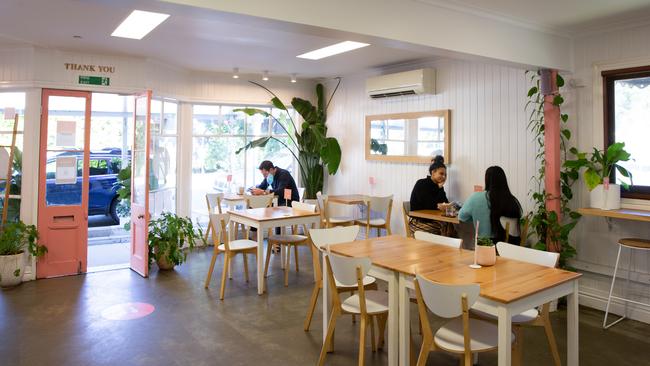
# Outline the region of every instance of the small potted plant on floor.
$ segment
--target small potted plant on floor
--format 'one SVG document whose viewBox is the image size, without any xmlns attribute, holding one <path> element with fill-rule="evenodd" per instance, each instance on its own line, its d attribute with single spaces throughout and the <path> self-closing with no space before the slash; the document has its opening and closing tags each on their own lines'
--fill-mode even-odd
<svg viewBox="0 0 650 366">
<path fill-rule="evenodd" d="M 149 249 L 149 266 L 155 260 L 160 269 L 165 270 L 172 270 L 174 266 L 183 263 L 188 257 L 184 247 L 187 243 L 188 250 L 192 250 L 197 243 L 201 242 L 205 244 L 202 231 L 200 227 L 195 227 L 190 219 L 178 216 L 171 213 L 162 213 L 160 217 L 154 219 L 149 222 L 149 233 L 148 237 Z"/>
<path fill-rule="evenodd" d="M 493 266 L 496 262 L 496 251 L 495 246 L 491 238 L 487 237 L 478 237 L 477 242 L 476 249 L 477 263 L 482 266 Z"/>
<path fill-rule="evenodd" d="M 22 282 L 26 260 L 25 255 L 26 250 L 31 255 L 35 257 L 41 257 L 47 252 L 47 248 L 37 244 L 38 234 L 35 225 L 26 225 L 21 221 L 16 222 L 6 223 L 0 232 L 0 287 L 12 287 L 18 285 Z"/>
</svg>

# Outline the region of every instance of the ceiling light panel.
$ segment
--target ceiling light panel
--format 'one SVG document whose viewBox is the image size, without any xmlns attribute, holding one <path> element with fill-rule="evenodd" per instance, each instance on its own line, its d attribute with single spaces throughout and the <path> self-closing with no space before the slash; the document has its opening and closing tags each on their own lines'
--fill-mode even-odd
<svg viewBox="0 0 650 366">
<path fill-rule="evenodd" d="M 134 10 L 115 30 L 111 35 L 115 37 L 134 39 L 140 40 L 144 37 L 169 17 L 169 14 L 158 13 L 138 10 Z"/>
<path fill-rule="evenodd" d="M 350 41 L 345 41 L 336 44 L 312 51 L 296 56 L 299 58 L 314 60 L 317 60 L 331 56 L 342 53 L 369 46 L 369 44 L 365 43 Z"/>
</svg>

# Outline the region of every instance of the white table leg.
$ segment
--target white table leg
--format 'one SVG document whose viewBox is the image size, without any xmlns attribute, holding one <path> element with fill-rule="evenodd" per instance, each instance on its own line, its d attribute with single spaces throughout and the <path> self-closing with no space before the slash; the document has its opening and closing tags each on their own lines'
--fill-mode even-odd
<svg viewBox="0 0 650 366">
<path fill-rule="evenodd" d="M 388 281 L 389 308 L 388 321 L 388 362 L 389 366 L 397 366 L 399 363 L 399 308 L 400 303 L 399 298 L 400 298 L 399 289 L 399 276 L 397 272 L 393 272 Z"/>
<path fill-rule="evenodd" d="M 261 225 L 257 227 L 258 238 L 257 255 L 257 279 L 258 295 L 262 295 L 264 291 L 264 278 L 263 274 L 264 254 L 263 247 L 264 249 L 263 230 Z"/>
<path fill-rule="evenodd" d="M 568 295 L 567 308 L 567 366 L 577 366 L 579 363 L 579 317 L 578 313 L 579 309 L 578 290 L 578 281 L 574 279 L 573 286 L 573 292 Z"/>
<path fill-rule="evenodd" d="M 404 274 L 400 274 L 399 279 L 399 358 L 399 366 L 410 366 L 410 302 L 408 290 L 406 285 L 408 280 Z"/>
<path fill-rule="evenodd" d="M 511 366 L 511 355 L 512 333 L 511 315 L 509 310 L 506 306 L 502 305 L 498 307 L 498 366 Z"/>
</svg>

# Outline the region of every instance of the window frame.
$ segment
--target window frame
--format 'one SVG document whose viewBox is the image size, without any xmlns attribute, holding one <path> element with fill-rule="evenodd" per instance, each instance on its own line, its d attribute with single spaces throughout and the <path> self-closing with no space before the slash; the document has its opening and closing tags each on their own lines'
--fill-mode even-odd
<svg viewBox="0 0 650 366">
<path fill-rule="evenodd" d="M 645 77 L 650 77 L 650 65 L 644 66 L 607 70 L 601 72 L 603 92 L 603 117 L 604 139 L 604 145 L 606 148 L 615 142 L 615 110 L 614 85 L 616 81 L 630 79 Z M 621 197 L 635 199 L 650 200 L 650 186 L 634 185 L 630 185 L 630 189 L 621 189 Z M 610 182 L 615 182 L 615 171 L 611 171 Z"/>
</svg>

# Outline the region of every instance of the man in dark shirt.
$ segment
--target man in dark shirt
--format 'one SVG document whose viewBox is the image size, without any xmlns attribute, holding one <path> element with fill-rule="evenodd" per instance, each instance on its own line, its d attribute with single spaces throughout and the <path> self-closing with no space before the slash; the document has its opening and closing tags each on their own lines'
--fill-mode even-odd
<svg viewBox="0 0 650 366">
<path fill-rule="evenodd" d="M 284 189 L 291 189 L 291 201 L 299 201 L 299 196 L 296 184 L 292 176 L 288 171 L 275 166 L 271 161 L 265 160 L 260 164 L 259 169 L 265 179 L 255 188 L 251 191 L 255 195 L 259 195 L 266 194 L 268 192 L 273 193 L 278 196 L 278 206 L 284 206 L 288 204 L 284 197 Z"/>
</svg>

